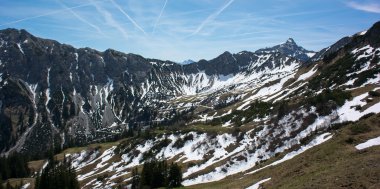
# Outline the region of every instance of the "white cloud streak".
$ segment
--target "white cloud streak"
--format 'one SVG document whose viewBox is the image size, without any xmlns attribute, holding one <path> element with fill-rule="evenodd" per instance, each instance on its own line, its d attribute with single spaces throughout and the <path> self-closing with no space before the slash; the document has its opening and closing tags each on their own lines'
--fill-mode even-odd
<svg viewBox="0 0 380 189">
<path fill-rule="evenodd" d="M 348 6 L 354 9 L 363 11 L 372 13 L 376 13 L 380 14 L 380 3 L 360 3 L 352 1 L 351 1 L 347 3 L 347 7 Z"/>
<path fill-rule="evenodd" d="M 3 26 L 17 23 L 34 19 L 38 18 L 52 15 L 56 14 L 70 10 L 71 10 L 83 7 L 89 6 L 92 4 L 90 3 L 85 3 L 87 4 L 83 4 L 71 7 L 67 7 L 63 9 L 57 10 L 42 14 L 33 16 L 27 17 L 20 19 L 9 22 L 2 24 L 0 24 L 0 27 Z M 101 0 L 99 1 L 103 1 L 105 0 Z"/>
<path fill-rule="evenodd" d="M 208 16 L 198 27 L 190 36 L 198 34 L 204 27 L 207 24 L 212 21 L 219 15 L 228 7 L 234 2 L 234 0 L 230 0 L 219 9 L 215 12 Z"/>
<path fill-rule="evenodd" d="M 64 8 L 68 11 L 79 20 L 84 23 L 95 29 L 97 32 L 103 36 L 107 37 L 102 31 L 99 27 L 91 23 L 75 12 L 74 13 L 73 9 L 68 7 L 59 0 L 58 1 L 58 3 Z"/>
<path fill-rule="evenodd" d="M 123 36 L 126 40 L 128 39 L 128 35 L 125 29 L 113 18 L 112 14 L 108 12 L 108 11 L 104 9 L 95 2 L 92 0 L 91 1 L 92 4 L 96 9 L 104 18 L 107 24 L 117 29 Z"/>
<path fill-rule="evenodd" d="M 131 23 L 138 29 L 146 35 L 146 33 L 143 28 L 139 25 L 138 25 L 136 21 L 129 16 L 117 3 L 112 0 L 109 1 L 122 13 L 122 14 L 126 16 Z"/>
<path fill-rule="evenodd" d="M 158 17 L 159 18 L 157 18 L 152 31 L 152 35 L 154 33 L 158 23 L 162 15 L 167 4 L 168 0 L 165 0 L 165 2 L 162 8 Z"/>
</svg>

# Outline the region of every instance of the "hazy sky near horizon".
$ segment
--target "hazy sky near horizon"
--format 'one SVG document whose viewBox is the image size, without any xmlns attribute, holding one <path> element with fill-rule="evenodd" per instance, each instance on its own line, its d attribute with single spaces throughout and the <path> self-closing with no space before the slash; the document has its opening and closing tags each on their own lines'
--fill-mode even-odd
<svg viewBox="0 0 380 189">
<path fill-rule="evenodd" d="M 31 1 L 25 0 L 0 0 L 0 29 L 11 28 L 25 29 L 34 35 L 44 38 L 48 38 L 77 47 L 89 47 L 102 51 L 109 48 L 115 49 L 123 52 L 139 54 L 145 57 L 176 61 L 207 59 L 211 59 L 226 51 L 235 53 L 245 50 L 251 51 L 285 42 L 290 36 L 300 45 L 307 49 L 317 51 L 333 43 L 343 37 L 367 29 L 374 23 L 380 20 L 380 0 L 268 0 L 264 1 L 252 0 L 35 0 Z"/>
</svg>

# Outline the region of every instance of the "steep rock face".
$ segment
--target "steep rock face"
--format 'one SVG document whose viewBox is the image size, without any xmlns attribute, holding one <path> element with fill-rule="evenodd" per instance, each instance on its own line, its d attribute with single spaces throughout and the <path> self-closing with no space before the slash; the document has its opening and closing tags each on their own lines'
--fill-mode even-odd
<svg viewBox="0 0 380 189">
<path fill-rule="evenodd" d="M 378 35 L 380 31 L 380 22 L 376 22 L 368 31 L 363 31 L 356 34 L 352 36 L 348 36 L 341 39 L 332 45 L 323 49 L 315 54 L 310 60 L 308 63 L 310 63 L 321 60 L 325 57 L 325 61 L 330 61 L 328 60 L 337 55 L 335 54 L 344 47 L 349 48 L 355 46 L 361 45 L 362 46 L 369 45 L 375 48 L 379 47 L 380 41 Z"/>
<path fill-rule="evenodd" d="M 318 61 L 325 57 L 330 55 L 336 52 L 346 45 L 347 44 L 351 42 L 352 38 L 353 37 L 344 37 L 332 45 L 328 47 L 323 49 L 315 54 L 310 60 L 309 63 L 313 63 L 314 61 Z"/>
<path fill-rule="evenodd" d="M 21 137 L 23 133 L 35 124 L 37 117 L 35 117 L 36 111 L 36 105 L 34 101 L 33 96 L 30 92 L 27 87 L 22 80 L 17 79 L 7 78 L 3 75 L 3 79 L 0 84 L 0 123 L 1 127 L 0 134 L 0 149 L 6 149 L 16 144 Z"/>
<path fill-rule="evenodd" d="M 145 79 L 152 68 L 151 64 L 141 56 L 130 54 L 125 54 L 111 50 L 106 51 L 102 53 L 91 49 L 76 49 L 67 45 L 62 45 L 55 41 L 39 39 L 22 30 L 7 29 L 1 32 L 0 58 L 1 64 L 0 68 L 5 85 L 1 89 L 3 105 L 1 110 L 4 117 L 4 136 L 11 136 L 7 133 L 13 133 L 12 138 L 3 143 L 1 150 L 3 152 L 12 147 L 17 139 L 28 127 L 32 128 L 34 117 L 26 113 L 34 110 L 40 118 L 36 124 L 52 126 L 53 130 L 62 135 L 57 141 L 61 143 L 67 142 L 79 144 L 104 135 L 95 133 L 96 130 L 112 124 L 116 118 L 111 107 L 111 103 L 106 98 L 109 92 L 113 90 L 114 83 L 117 92 L 124 85 L 132 86 L 136 85 Z M 25 115 L 25 119 L 32 117 L 29 122 L 17 120 L 16 114 Z M 128 100 L 124 100 L 125 103 L 136 105 Z M 71 133 L 74 135 L 65 135 L 61 133 Z M 31 108 L 34 104 L 35 109 Z M 29 99 L 29 101 L 21 99 Z M 16 149 L 21 150 L 21 147 Z"/>
</svg>

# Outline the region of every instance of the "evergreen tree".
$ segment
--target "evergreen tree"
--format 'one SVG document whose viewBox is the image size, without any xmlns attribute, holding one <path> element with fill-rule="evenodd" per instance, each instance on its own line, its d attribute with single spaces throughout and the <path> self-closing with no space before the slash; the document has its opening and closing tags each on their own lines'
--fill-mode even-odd
<svg viewBox="0 0 380 189">
<path fill-rule="evenodd" d="M 166 161 L 158 161 L 154 159 L 152 160 L 144 163 L 140 178 L 140 183 L 139 188 L 151 188 L 168 187 L 172 188 L 173 187 L 177 187 L 181 186 L 182 179 L 182 175 L 180 167 L 176 164 L 171 164 L 169 168 Z M 132 181 L 132 185 L 133 187 L 137 185 L 133 179 Z M 133 175 L 137 173 L 132 172 Z"/>
<path fill-rule="evenodd" d="M 58 162 L 50 157 L 49 163 L 46 167 L 42 172 L 41 176 L 38 175 L 36 179 L 36 183 L 35 188 L 38 189 L 80 189 L 79 184 L 76 177 L 76 173 L 75 171 L 71 166 L 71 162 L 66 160 L 66 158 L 65 157 L 63 162 Z"/>
<path fill-rule="evenodd" d="M 161 187 L 166 185 L 166 181 L 167 169 L 167 165 L 166 161 L 155 161 L 152 167 L 153 167 L 152 173 L 153 172 L 152 178 L 150 186 L 154 188 L 156 188 Z"/>
<path fill-rule="evenodd" d="M 36 189 L 40 188 L 40 184 L 41 180 L 40 178 L 40 174 L 37 174 L 35 181 L 35 187 Z"/>
<path fill-rule="evenodd" d="M 182 179 L 182 175 L 181 168 L 176 164 L 174 164 L 172 163 L 169 169 L 168 178 L 168 182 L 167 186 L 171 188 L 176 187 L 180 187 L 181 185 Z"/>
<path fill-rule="evenodd" d="M 135 189 L 139 188 L 140 178 L 140 174 L 139 176 L 137 168 L 134 168 L 132 171 L 132 184 L 131 189 Z"/>
<path fill-rule="evenodd" d="M 144 186 L 149 185 L 151 184 L 152 176 L 152 172 L 151 170 L 153 169 L 151 165 L 152 165 L 152 162 L 145 162 L 143 166 L 142 173 L 141 171 L 140 184 L 140 188 Z"/>
<path fill-rule="evenodd" d="M 11 178 L 21 178 L 26 177 L 28 176 L 30 171 L 29 170 L 27 162 L 28 162 L 28 158 L 23 155 L 19 154 L 12 154 L 11 156 L 7 157 L 0 157 L 0 179 L 5 180 Z"/>
</svg>

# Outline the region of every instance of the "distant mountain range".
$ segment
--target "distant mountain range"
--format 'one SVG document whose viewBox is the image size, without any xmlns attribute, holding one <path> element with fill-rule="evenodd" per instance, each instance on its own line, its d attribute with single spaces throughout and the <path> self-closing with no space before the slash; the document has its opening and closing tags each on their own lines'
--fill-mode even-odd
<svg viewBox="0 0 380 189">
<path fill-rule="evenodd" d="M 191 64 L 196 62 L 190 59 L 187 60 L 185 60 L 179 63 L 180 64 Z"/>
</svg>

